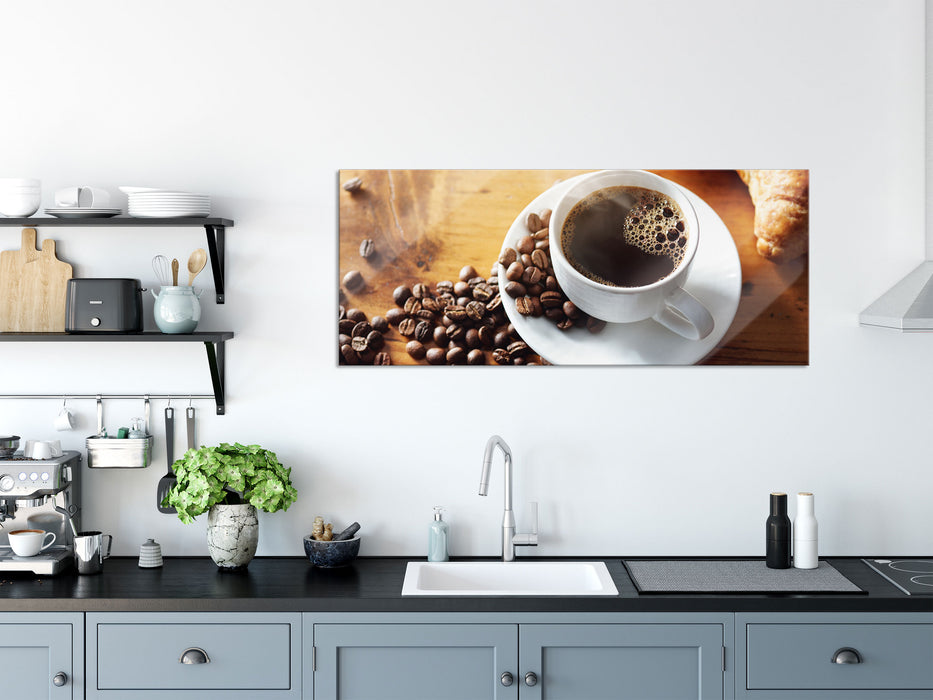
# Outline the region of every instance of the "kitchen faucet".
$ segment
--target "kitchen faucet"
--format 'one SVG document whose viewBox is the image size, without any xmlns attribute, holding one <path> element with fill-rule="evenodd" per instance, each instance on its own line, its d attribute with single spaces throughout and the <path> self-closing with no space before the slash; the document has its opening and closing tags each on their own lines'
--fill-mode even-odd
<svg viewBox="0 0 933 700">
<path fill-rule="evenodd" d="M 516 526 L 512 505 L 512 454 L 508 445 L 499 435 L 493 435 L 488 440 L 485 449 L 479 491 L 479 496 L 486 496 L 487 492 L 493 455 L 496 447 L 500 447 L 504 457 L 504 509 L 502 525 L 502 558 L 504 562 L 515 561 L 515 546 L 537 546 L 537 503 L 532 502 L 533 518 L 532 533 L 515 534 Z"/>
</svg>

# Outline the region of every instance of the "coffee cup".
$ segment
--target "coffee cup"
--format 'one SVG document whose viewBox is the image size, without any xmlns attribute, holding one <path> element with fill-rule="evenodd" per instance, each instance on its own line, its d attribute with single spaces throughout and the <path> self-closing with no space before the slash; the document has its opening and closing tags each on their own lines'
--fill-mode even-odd
<svg viewBox="0 0 933 700">
<path fill-rule="evenodd" d="M 110 202 L 110 194 L 107 190 L 85 186 L 74 186 L 60 189 L 55 192 L 55 203 L 57 207 L 103 208 L 108 206 Z"/>
<path fill-rule="evenodd" d="M 54 421 L 54 426 L 57 431 L 65 431 L 74 429 L 75 425 L 75 420 L 74 416 L 66 406 L 63 406 Z"/>
<path fill-rule="evenodd" d="M 27 440 L 24 445 L 23 453 L 25 458 L 37 460 L 44 460 L 51 459 L 53 455 L 53 447 L 50 441 L 32 440 Z"/>
<path fill-rule="evenodd" d="M 103 534 L 99 531 L 83 531 L 77 533 L 74 539 L 74 550 L 76 567 L 79 574 L 95 574 L 102 571 L 104 560 L 110 557 L 112 545 L 112 536 Z M 106 550 L 104 550 L 103 543 L 106 538 L 107 542 Z"/>
<path fill-rule="evenodd" d="M 652 319 L 684 338 L 698 340 L 708 337 L 714 326 L 712 315 L 703 304 L 683 288 L 700 241 L 698 218 L 684 191 L 672 182 L 646 171 L 632 170 L 607 170 L 587 174 L 574 179 L 561 195 L 553 209 L 549 224 L 549 246 L 555 276 L 568 299 L 591 316 L 611 323 L 628 323 Z"/>
<path fill-rule="evenodd" d="M 49 547 L 56 541 L 56 537 L 55 533 L 36 529 L 12 530 L 8 536 L 9 541 L 14 554 L 24 557 L 28 557 L 35 556 Z"/>
</svg>

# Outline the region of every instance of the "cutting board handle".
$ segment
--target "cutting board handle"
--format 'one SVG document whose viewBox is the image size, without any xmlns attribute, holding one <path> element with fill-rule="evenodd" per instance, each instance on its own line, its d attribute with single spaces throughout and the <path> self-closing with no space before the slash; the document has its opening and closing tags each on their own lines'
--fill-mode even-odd
<svg viewBox="0 0 933 700">
<path fill-rule="evenodd" d="M 21 250 L 29 252 L 38 252 L 37 245 L 37 232 L 35 228 L 26 227 L 22 229 L 21 236 Z"/>
</svg>

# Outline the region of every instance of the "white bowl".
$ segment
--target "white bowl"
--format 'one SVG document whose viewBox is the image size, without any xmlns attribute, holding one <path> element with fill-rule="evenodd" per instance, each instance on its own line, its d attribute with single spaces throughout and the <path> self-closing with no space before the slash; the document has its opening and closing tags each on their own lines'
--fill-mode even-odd
<svg viewBox="0 0 933 700">
<path fill-rule="evenodd" d="M 0 188 L 16 186 L 21 186 L 39 188 L 41 185 L 41 181 L 37 179 L 27 178 L 0 178 Z"/>
<path fill-rule="evenodd" d="M 40 193 L 28 194 L 10 194 L 0 191 L 0 214 L 9 217 L 27 217 L 32 215 L 38 210 L 41 203 L 41 197 Z"/>
</svg>

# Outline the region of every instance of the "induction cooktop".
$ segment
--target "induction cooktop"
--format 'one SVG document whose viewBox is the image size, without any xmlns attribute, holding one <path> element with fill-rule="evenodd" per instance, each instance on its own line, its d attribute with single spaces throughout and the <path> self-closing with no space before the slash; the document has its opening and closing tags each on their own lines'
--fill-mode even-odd
<svg viewBox="0 0 933 700">
<path fill-rule="evenodd" d="M 909 558 L 862 559 L 862 561 L 902 591 L 908 595 L 933 595 L 933 559 Z"/>
</svg>

